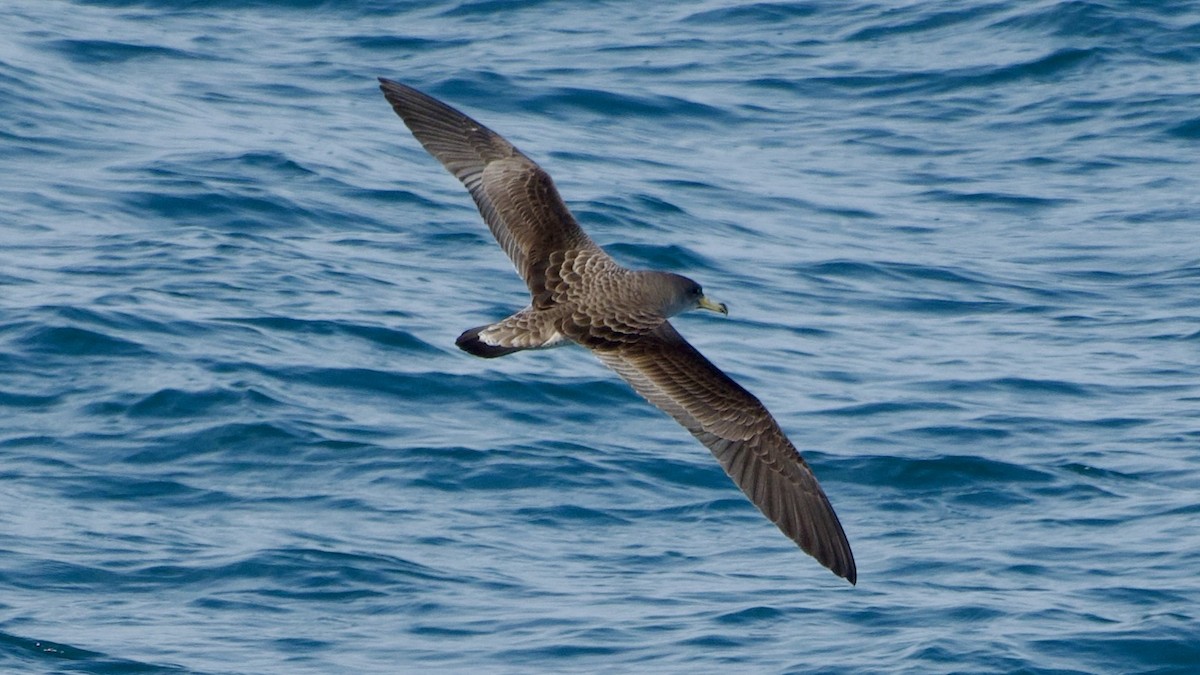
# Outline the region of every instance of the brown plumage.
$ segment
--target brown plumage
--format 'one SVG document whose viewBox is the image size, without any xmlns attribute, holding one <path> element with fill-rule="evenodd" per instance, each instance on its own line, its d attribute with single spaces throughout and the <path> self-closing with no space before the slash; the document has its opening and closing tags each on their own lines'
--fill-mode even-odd
<svg viewBox="0 0 1200 675">
<path fill-rule="evenodd" d="M 588 348 L 650 402 L 673 417 L 712 451 L 727 473 L 760 510 L 803 549 L 836 574 L 856 583 L 856 568 L 851 549 L 837 517 L 809 467 L 762 404 L 686 342 L 667 319 L 693 307 L 725 312 L 725 307 L 707 299 L 696 282 L 672 273 L 630 270 L 614 261 L 583 232 L 561 199 L 549 175 L 500 136 L 460 112 L 408 86 L 380 78 L 382 92 L 419 142 L 467 187 L 488 226 L 531 290 L 531 306 L 502 321 L 463 332 L 456 344 L 472 354 L 492 358 L 526 349 L 546 348 L 574 342 Z"/>
</svg>

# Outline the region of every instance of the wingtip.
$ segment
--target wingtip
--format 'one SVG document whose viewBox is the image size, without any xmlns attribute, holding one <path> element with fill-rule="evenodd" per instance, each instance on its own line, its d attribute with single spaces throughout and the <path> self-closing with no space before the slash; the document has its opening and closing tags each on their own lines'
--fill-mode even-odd
<svg viewBox="0 0 1200 675">
<path fill-rule="evenodd" d="M 839 561 L 830 566 L 831 570 L 839 576 L 845 578 L 852 585 L 857 585 L 857 565 L 849 546 L 849 542 L 844 539 L 844 534 L 843 532 L 844 553 L 844 557 Z"/>
<path fill-rule="evenodd" d="M 828 559 L 811 554 L 814 558 L 838 577 L 845 579 L 852 585 L 857 585 L 857 571 L 854 559 L 850 557 L 847 559 Z"/>
<path fill-rule="evenodd" d="M 377 77 L 380 89 L 389 101 L 394 101 L 412 97 L 415 95 L 421 95 L 420 92 L 405 84 L 385 77 Z"/>
<path fill-rule="evenodd" d="M 857 586 L 857 575 L 856 570 L 853 566 L 844 574 L 840 575 L 844 578 L 853 586 Z"/>
<path fill-rule="evenodd" d="M 401 89 L 403 85 L 393 80 L 383 77 L 376 77 L 379 83 L 379 87 L 385 94 L 390 91 Z"/>
<path fill-rule="evenodd" d="M 837 576 L 846 580 L 852 585 L 857 585 L 857 565 L 849 543 L 840 522 L 824 494 L 820 491 L 821 502 L 825 508 L 814 515 L 825 515 L 826 518 L 813 518 L 810 523 L 819 525 L 817 531 L 806 528 L 794 532 L 785 527 L 786 523 L 778 521 L 776 523 L 784 533 L 791 538 L 806 553 Z"/>
<path fill-rule="evenodd" d="M 852 585 L 857 585 L 857 568 L 855 559 L 839 522 L 838 531 L 841 548 L 840 554 L 836 553 L 831 559 L 817 558 L 820 561 L 836 575 L 845 579 Z"/>
</svg>

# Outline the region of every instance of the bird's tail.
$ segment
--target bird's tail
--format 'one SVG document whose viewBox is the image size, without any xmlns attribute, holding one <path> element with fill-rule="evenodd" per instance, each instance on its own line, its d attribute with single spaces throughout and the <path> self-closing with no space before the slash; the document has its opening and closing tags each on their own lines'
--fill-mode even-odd
<svg viewBox="0 0 1200 675">
<path fill-rule="evenodd" d="M 456 340 L 456 345 L 461 349 L 473 355 L 485 358 L 495 358 L 526 349 L 526 347 L 519 347 L 488 344 L 481 338 L 480 333 L 485 330 L 492 327 L 491 323 L 470 329 L 462 333 Z"/>
</svg>

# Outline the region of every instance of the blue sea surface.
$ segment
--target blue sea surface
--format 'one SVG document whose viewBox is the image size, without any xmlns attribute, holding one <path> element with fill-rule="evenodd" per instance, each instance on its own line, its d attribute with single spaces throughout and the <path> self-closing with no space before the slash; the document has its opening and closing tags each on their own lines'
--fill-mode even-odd
<svg viewBox="0 0 1200 675">
<path fill-rule="evenodd" d="M 5 0 L 0 22 L 0 672 L 250 674 L 447 672 L 1200 673 L 1200 3 L 1178 1 L 618 2 L 131 0 Z M 742 496 L 706 449 L 583 350 L 574 347 L 481 361 L 454 348 L 458 333 L 523 308 L 529 296 L 460 184 L 422 150 L 379 93 L 377 75 L 425 89 L 498 131 L 547 169 L 583 226 L 623 264 L 683 272 L 732 309 L 730 317 L 694 312 L 674 321 L 691 343 L 765 402 L 814 469 L 842 520 L 859 562 L 857 587 L 836 578 L 793 545 Z"/>
</svg>

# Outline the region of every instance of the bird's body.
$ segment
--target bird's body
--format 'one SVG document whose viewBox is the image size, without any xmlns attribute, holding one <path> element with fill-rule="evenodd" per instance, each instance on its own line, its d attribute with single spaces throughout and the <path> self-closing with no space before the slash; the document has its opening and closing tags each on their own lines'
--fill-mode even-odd
<svg viewBox="0 0 1200 675">
<path fill-rule="evenodd" d="M 477 356 L 498 357 L 518 351 L 576 343 L 589 349 L 649 401 L 673 417 L 712 451 L 729 475 L 763 513 L 819 562 L 854 584 L 857 570 L 849 545 L 834 510 L 805 462 L 760 401 L 712 364 L 681 337 L 667 319 L 686 310 L 700 308 L 726 313 L 725 307 L 708 299 L 696 282 L 674 273 L 627 269 L 615 261 L 585 234 L 564 204 L 548 174 L 501 137 L 460 112 L 408 86 L 380 78 L 383 94 L 423 146 L 466 186 L 492 232 L 530 289 L 531 305 L 504 320 L 465 331 L 457 340 L 458 347 Z"/>
</svg>

